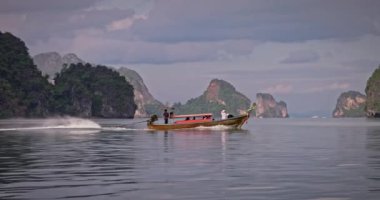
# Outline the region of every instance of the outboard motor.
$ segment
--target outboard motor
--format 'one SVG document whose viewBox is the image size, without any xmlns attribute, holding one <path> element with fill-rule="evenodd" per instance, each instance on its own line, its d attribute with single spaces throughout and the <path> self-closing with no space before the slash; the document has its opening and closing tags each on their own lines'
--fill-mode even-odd
<svg viewBox="0 0 380 200">
<path fill-rule="evenodd" d="M 150 120 L 148 120 L 148 123 L 152 123 L 158 120 L 158 116 L 156 115 L 152 115 L 150 118 Z"/>
</svg>

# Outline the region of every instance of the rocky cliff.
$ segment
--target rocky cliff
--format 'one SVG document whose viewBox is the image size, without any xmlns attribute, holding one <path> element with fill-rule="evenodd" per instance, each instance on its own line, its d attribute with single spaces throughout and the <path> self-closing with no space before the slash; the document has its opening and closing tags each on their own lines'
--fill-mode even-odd
<svg viewBox="0 0 380 200">
<path fill-rule="evenodd" d="M 164 107 L 164 105 L 153 97 L 144 83 L 142 78 L 136 71 L 123 67 L 117 71 L 134 87 L 134 100 L 137 105 L 137 109 L 135 113 L 135 117 L 145 117 L 149 116 L 153 114 L 161 113 Z M 83 63 L 85 62 L 76 55 L 72 53 L 67 54 L 62 57 L 61 55 L 56 52 L 50 52 L 46 53 L 37 54 L 33 59 L 35 63 L 38 67 L 44 74 L 48 74 L 52 83 L 52 80 L 55 76 L 56 73 L 60 72 L 65 64 L 68 66 L 71 64 Z"/>
<path fill-rule="evenodd" d="M 125 77 L 121 76 L 118 72 L 104 66 L 94 66 L 77 62 L 82 61 L 73 54 L 68 54 L 61 58 L 59 54 L 55 53 L 50 53 L 36 56 L 37 63 L 44 64 L 42 68 L 46 70 L 49 69 L 49 73 L 57 73 L 54 79 L 56 83 L 53 85 L 48 82 L 47 76 L 43 76 L 41 71 L 39 71 L 31 58 L 23 41 L 9 33 L 0 33 L 0 118 L 21 117 L 44 117 L 60 115 L 66 115 L 86 117 L 129 118 L 133 117 L 137 106 L 134 101 L 133 86 L 126 81 Z M 62 63 L 69 64 L 75 62 L 76 63 L 63 68 Z"/>
<path fill-rule="evenodd" d="M 244 95 L 237 91 L 234 86 L 223 80 L 215 79 L 211 81 L 206 90 L 201 96 L 189 100 L 183 105 L 179 103 L 174 104 L 175 111 L 177 114 L 196 113 L 202 113 L 209 112 L 213 113 L 215 117 L 220 117 L 220 112 L 223 110 L 231 114 L 236 115 L 240 114 L 249 108 L 251 101 Z"/>
<path fill-rule="evenodd" d="M 372 117 L 380 117 L 380 65 L 373 73 L 369 79 L 368 79 L 365 91 L 367 96 L 367 100 L 366 104 L 365 109 L 367 116 Z"/>
<path fill-rule="evenodd" d="M 127 81 L 133 85 L 134 89 L 134 99 L 137 105 L 137 109 L 135 113 L 135 117 L 145 117 L 149 116 L 153 114 L 157 114 L 162 112 L 165 106 L 151 95 L 148 89 L 144 83 L 142 78 L 141 77 L 136 71 L 123 67 L 118 70 L 118 71 L 121 75 L 125 77 Z"/>
<path fill-rule="evenodd" d="M 137 106 L 136 106 L 134 101 L 133 86 L 128 82 L 117 72 L 104 66 L 93 66 L 90 64 L 72 64 L 68 67 L 63 69 L 55 78 L 54 94 L 55 106 L 54 104 L 55 112 L 61 115 L 66 115 L 84 117 L 119 118 L 133 118 Z"/>
<path fill-rule="evenodd" d="M 51 99 L 51 89 L 52 85 L 47 81 L 46 77 L 43 77 L 41 73 L 34 64 L 28 52 L 28 50 L 24 42 L 10 33 L 4 33 L 0 32 L 0 118 L 21 117 L 44 117 L 49 115 L 49 110 Z"/>
<path fill-rule="evenodd" d="M 71 53 L 67 54 L 62 57 L 59 53 L 55 52 L 46 52 L 48 53 L 44 53 L 38 54 L 33 57 L 33 61 L 43 73 L 49 75 L 49 79 L 52 80 L 54 79 L 56 73 L 60 72 L 64 65 L 65 63 L 68 67 L 71 64 L 75 64 L 80 63 L 84 64 L 84 61 L 79 58 L 75 54 Z"/>
<path fill-rule="evenodd" d="M 365 116 L 365 112 L 366 96 L 356 91 L 347 91 L 349 92 L 345 92 L 340 95 L 337 101 L 336 107 L 333 112 L 332 116 L 336 118 L 345 117 L 363 117 Z"/>
<path fill-rule="evenodd" d="M 256 102 L 257 106 L 256 111 L 256 117 L 269 118 L 285 118 L 289 117 L 286 103 L 282 101 L 278 102 L 276 102 L 272 95 L 265 93 L 257 93 L 256 96 Z"/>
</svg>

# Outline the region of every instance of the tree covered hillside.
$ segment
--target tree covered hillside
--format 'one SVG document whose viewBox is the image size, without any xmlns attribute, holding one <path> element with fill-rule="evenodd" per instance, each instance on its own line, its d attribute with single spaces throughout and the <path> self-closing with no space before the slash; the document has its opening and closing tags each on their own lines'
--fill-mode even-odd
<svg viewBox="0 0 380 200">
<path fill-rule="evenodd" d="M 0 118 L 17 117 L 42 117 L 48 115 L 51 101 L 50 95 L 51 88 L 52 86 L 48 83 L 47 78 L 42 76 L 41 73 L 34 64 L 28 53 L 28 50 L 23 41 L 9 33 L 4 33 L 0 32 L 0 113 Z"/>
<path fill-rule="evenodd" d="M 365 112 L 366 96 L 356 91 L 348 91 L 343 93 L 339 96 L 339 97 L 337 101 L 336 107 L 333 112 L 333 117 L 365 117 Z"/>
<path fill-rule="evenodd" d="M 200 96 L 196 98 L 193 98 L 187 101 L 186 104 L 176 103 L 173 105 L 176 114 L 201 113 L 209 112 L 214 114 L 215 117 L 220 117 L 220 112 L 223 110 L 231 114 L 236 115 L 240 114 L 244 112 L 250 107 L 251 101 L 244 95 L 237 91 L 234 86 L 227 82 L 223 80 L 213 79 L 210 83 L 206 91 Z"/>
<path fill-rule="evenodd" d="M 9 33 L 0 33 L 0 118 L 23 117 L 43 117 L 57 115 L 66 115 L 86 117 L 110 117 L 133 118 L 136 108 L 134 100 L 133 87 L 117 72 L 103 66 L 97 66 L 93 67 L 89 64 L 74 64 L 63 69 L 55 78 L 55 85 L 50 84 L 45 76 L 37 69 L 28 53 L 28 50 L 23 41 Z"/>
<path fill-rule="evenodd" d="M 129 118 L 133 117 L 136 107 L 134 100 L 133 88 L 119 73 L 104 66 L 92 66 L 89 64 L 80 64 L 71 64 L 68 68 L 64 68 L 60 74 L 55 77 L 54 97 L 55 101 L 54 103 L 55 112 L 74 116 L 91 117 L 115 117 Z"/>
<path fill-rule="evenodd" d="M 380 65 L 373 73 L 369 79 L 368 79 L 365 91 L 367 96 L 366 109 L 367 115 L 371 117 L 372 116 L 379 116 L 380 114 Z"/>
</svg>

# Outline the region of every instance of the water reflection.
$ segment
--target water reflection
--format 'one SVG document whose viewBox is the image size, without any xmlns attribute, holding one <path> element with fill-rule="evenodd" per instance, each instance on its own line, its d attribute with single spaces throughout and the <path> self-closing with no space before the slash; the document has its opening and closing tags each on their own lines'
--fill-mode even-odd
<svg viewBox="0 0 380 200">
<path fill-rule="evenodd" d="M 358 127 L 349 120 L 346 124 L 323 126 L 324 120 L 315 126 L 308 122 L 306 126 L 300 121 L 295 121 L 292 126 L 282 121 L 254 121 L 246 126 L 246 130 L 185 130 L 161 132 L 148 131 L 140 127 L 129 129 L 114 129 L 109 127 L 98 130 L 66 129 L 59 130 L 11 131 L 0 132 L 0 199 L 150 199 L 287 199 L 291 200 L 306 199 L 379 199 L 380 177 L 380 126 L 365 126 L 362 121 Z M 108 119 L 107 124 L 123 125 Z"/>
<path fill-rule="evenodd" d="M 368 168 L 367 172 L 368 184 L 368 190 L 372 196 L 380 196 L 380 129 L 376 128 L 368 128 L 367 133 L 367 142 L 366 146 L 367 150 L 367 157 L 368 161 L 367 162 Z"/>
<path fill-rule="evenodd" d="M 379 153 L 380 151 L 380 129 L 375 127 L 373 128 L 368 128 L 367 131 L 367 148 L 372 152 L 378 155 L 380 155 Z"/>
<path fill-rule="evenodd" d="M 1 132 L 0 137 L 0 184 L 7 184 L 0 188 L 0 199 L 12 199 L 13 197 L 30 199 L 42 197 L 47 199 L 60 198 L 74 198 L 94 197 L 113 194 L 103 190 L 102 187 L 109 186 L 118 187 L 124 191 L 126 185 L 135 185 L 137 182 L 135 178 L 136 172 L 136 166 L 135 157 L 136 150 L 132 135 L 114 134 L 107 134 L 92 130 L 46 130 L 42 131 L 13 132 Z M 131 190 L 137 189 L 132 187 Z"/>
</svg>

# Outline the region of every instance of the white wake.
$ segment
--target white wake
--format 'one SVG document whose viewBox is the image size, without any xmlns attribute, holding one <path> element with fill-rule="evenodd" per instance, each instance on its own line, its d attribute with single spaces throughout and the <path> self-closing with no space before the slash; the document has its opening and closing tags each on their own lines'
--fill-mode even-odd
<svg viewBox="0 0 380 200">
<path fill-rule="evenodd" d="M 101 129 L 102 127 L 98 124 L 95 122 L 88 119 L 77 118 L 73 117 L 59 117 L 55 118 L 43 119 L 42 120 L 32 126 L 28 127 L 17 127 L 5 128 L 1 128 L 0 131 L 15 131 L 32 130 L 36 130 L 57 129 Z"/>
<path fill-rule="evenodd" d="M 95 122 L 88 119 L 77 118 L 73 117 L 63 117 L 59 118 L 54 118 L 48 119 L 43 123 L 42 127 L 58 128 L 77 129 L 100 129 L 101 127 L 100 125 Z"/>
<path fill-rule="evenodd" d="M 194 128 L 194 129 L 205 130 L 226 130 L 233 129 L 232 127 L 221 125 L 217 125 L 215 126 L 209 126 L 211 127 L 202 126 Z"/>
</svg>

